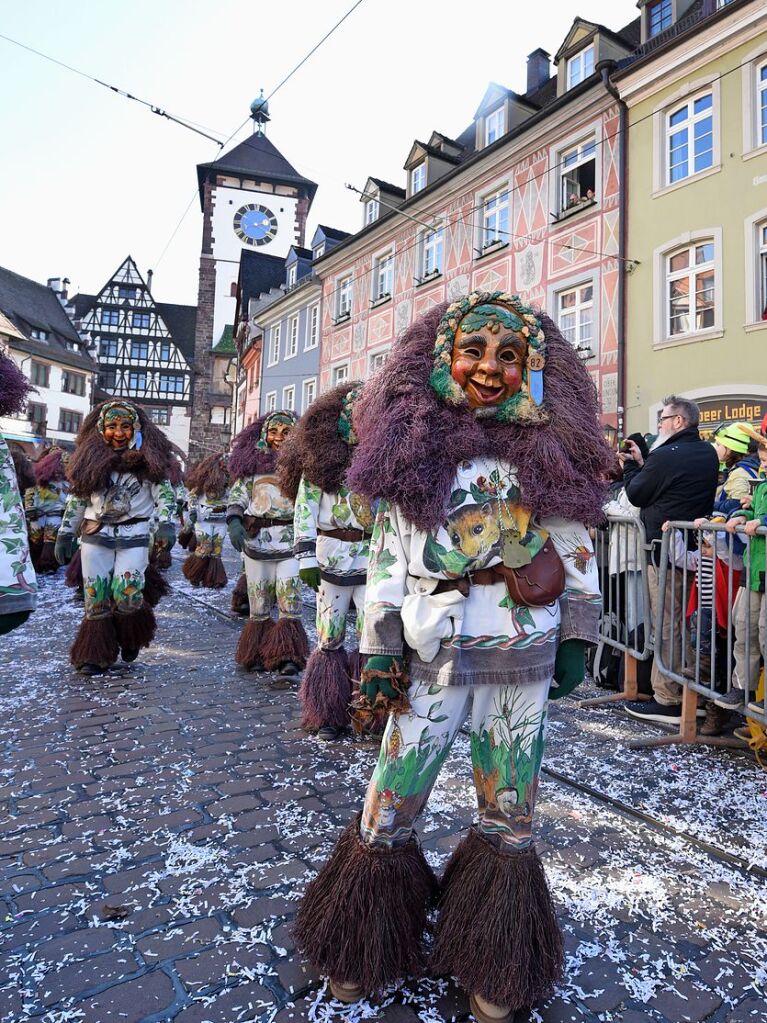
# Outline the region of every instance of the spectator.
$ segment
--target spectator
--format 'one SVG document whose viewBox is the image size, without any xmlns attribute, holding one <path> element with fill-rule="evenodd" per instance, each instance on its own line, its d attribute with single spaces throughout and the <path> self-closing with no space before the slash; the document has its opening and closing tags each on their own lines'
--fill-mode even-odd
<svg viewBox="0 0 767 1023">
<path fill-rule="evenodd" d="M 628 501 L 640 508 L 649 549 L 647 570 L 651 610 L 654 620 L 659 599 L 659 556 L 663 523 L 667 520 L 691 520 L 709 514 L 713 505 L 718 479 L 718 459 L 713 447 L 701 439 L 698 429 L 699 409 L 693 401 L 673 395 L 665 399 L 658 420 L 659 434 L 646 460 L 635 441 L 625 441 L 626 450 L 619 456 L 624 464 L 624 479 Z M 655 639 L 656 654 L 661 649 L 666 665 L 683 667 L 682 620 L 689 598 L 689 592 L 684 593 L 683 572 L 675 571 L 666 590 L 662 636 Z M 681 720 L 681 685 L 659 669 L 656 655 L 652 673 L 653 701 L 627 705 L 627 712 L 637 719 L 675 724 Z M 672 605 L 678 621 L 671 623 Z M 671 650 L 672 624 L 675 644 Z M 688 591 L 693 578 L 688 575 Z"/>
<path fill-rule="evenodd" d="M 760 464 L 754 430 L 746 424 L 736 423 L 718 429 L 712 442 L 723 469 L 722 484 L 718 491 L 713 511 L 727 516 L 741 507 L 741 502 L 751 494 L 751 481 L 757 478 L 760 468 Z"/>
</svg>

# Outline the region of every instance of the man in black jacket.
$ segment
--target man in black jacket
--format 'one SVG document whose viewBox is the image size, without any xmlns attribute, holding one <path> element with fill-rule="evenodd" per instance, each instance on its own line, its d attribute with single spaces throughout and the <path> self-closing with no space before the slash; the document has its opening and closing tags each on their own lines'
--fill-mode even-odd
<svg viewBox="0 0 767 1023">
<path fill-rule="evenodd" d="M 651 611 L 654 621 L 658 603 L 659 557 L 663 523 L 669 520 L 693 520 L 711 514 L 718 480 L 718 458 L 712 445 L 703 441 L 698 431 L 699 410 L 695 402 L 672 395 L 665 399 L 658 421 L 659 434 L 646 462 L 634 441 L 625 441 L 627 451 L 620 456 L 623 463 L 626 494 L 630 502 L 641 509 L 641 517 L 650 549 L 647 568 Z M 682 621 L 690 593 L 683 593 L 683 572 L 675 571 L 666 589 L 663 631 L 662 637 L 656 637 L 656 649 L 662 649 L 664 662 L 682 672 Z M 681 686 L 658 668 L 657 659 L 652 670 L 653 701 L 627 705 L 627 713 L 639 719 L 677 724 L 681 717 Z M 672 592 L 673 594 L 675 650 L 671 651 L 672 619 Z M 690 573 L 688 587 L 693 582 Z"/>
</svg>

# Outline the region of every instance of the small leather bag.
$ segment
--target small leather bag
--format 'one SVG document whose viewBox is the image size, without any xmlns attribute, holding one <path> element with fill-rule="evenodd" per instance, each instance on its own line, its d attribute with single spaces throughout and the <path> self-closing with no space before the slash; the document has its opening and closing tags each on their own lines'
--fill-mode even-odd
<svg viewBox="0 0 767 1023">
<path fill-rule="evenodd" d="M 565 590 L 565 567 L 549 536 L 541 549 L 532 559 L 528 565 L 513 569 L 508 568 L 501 564 L 493 567 L 493 571 L 499 574 L 505 580 L 510 597 L 516 604 L 533 607 L 547 606 L 557 600 Z"/>
</svg>

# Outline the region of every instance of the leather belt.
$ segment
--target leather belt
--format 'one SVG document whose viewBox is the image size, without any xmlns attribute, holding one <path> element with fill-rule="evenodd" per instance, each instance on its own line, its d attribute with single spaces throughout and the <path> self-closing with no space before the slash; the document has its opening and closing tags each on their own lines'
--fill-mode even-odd
<svg viewBox="0 0 767 1023">
<path fill-rule="evenodd" d="M 318 535 L 326 536 L 338 540 L 346 542 L 359 542 L 365 539 L 367 535 L 363 530 L 351 528 L 339 528 L 327 530 L 323 529 L 318 529 Z"/>
<path fill-rule="evenodd" d="M 494 568 L 485 568 L 474 571 L 466 576 L 452 580 L 440 580 L 433 593 L 437 594 L 457 590 L 464 596 L 468 596 L 471 585 L 491 585 L 503 581 L 505 577 Z"/>
</svg>

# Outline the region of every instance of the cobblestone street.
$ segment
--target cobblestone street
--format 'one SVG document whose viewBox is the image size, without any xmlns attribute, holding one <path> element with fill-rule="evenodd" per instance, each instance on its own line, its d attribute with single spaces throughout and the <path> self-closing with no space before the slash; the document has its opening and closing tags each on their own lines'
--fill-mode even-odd
<svg viewBox="0 0 767 1023">
<path fill-rule="evenodd" d="M 428 979 L 393 990 L 384 999 L 342 1008 L 293 952 L 291 924 L 300 894 L 360 801 L 377 752 L 374 742 L 349 738 L 329 746 L 301 732 L 295 691 L 272 692 L 263 676 L 240 674 L 232 661 L 240 624 L 226 615 L 237 564 L 228 558 L 229 586 L 222 592 L 191 591 L 181 575 L 179 556 L 170 571 L 173 593 L 159 605 L 157 643 L 137 662 L 95 679 L 80 677 L 68 665 L 67 650 L 82 611 L 60 579 L 43 579 L 38 610 L 26 625 L 1 641 L 0 656 L 2 749 L 0 863 L 2 886 L 0 1022 L 40 1019 L 47 1023 L 206 1023 L 379 1019 L 399 1023 L 469 1020 L 467 998 L 447 979 Z M 540 1021 L 699 1021 L 746 1023 L 767 1022 L 767 902 L 767 778 L 747 752 L 702 748 L 630 752 L 624 742 L 644 729 L 617 710 L 581 711 L 568 699 L 554 709 L 537 816 L 537 835 L 566 936 L 567 976 L 553 1000 L 532 1017 Z M 439 870 L 472 817 L 474 801 L 467 740 L 459 736 L 419 828 L 429 860 Z"/>
</svg>

